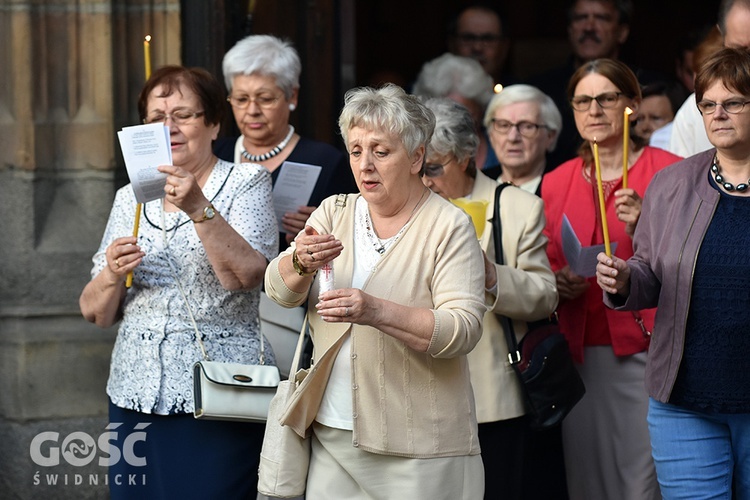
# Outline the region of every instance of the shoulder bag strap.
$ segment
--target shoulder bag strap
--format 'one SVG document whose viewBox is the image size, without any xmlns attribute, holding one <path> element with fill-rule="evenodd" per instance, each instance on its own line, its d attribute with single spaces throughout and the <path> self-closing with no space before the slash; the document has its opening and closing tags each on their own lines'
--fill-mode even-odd
<svg viewBox="0 0 750 500">
<path fill-rule="evenodd" d="M 496 186 L 495 194 L 493 220 L 493 237 L 495 252 L 495 259 L 498 264 L 503 265 L 504 261 L 502 242 L 502 223 L 500 213 L 500 202 L 501 194 L 504 189 L 512 184 L 508 182 Z M 506 315 L 500 315 L 499 318 L 504 331 L 509 352 L 508 358 L 511 365 L 519 363 L 521 358 L 518 349 L 515 333 L 512 321 Z"/>
<path fill-rule="evenodd" d="M 298 339 L 289 374 L 290 374 L 290 378 L 295 376 L 298 371 L 306 333 L 308 321 L 308 315 L 306 312 L 303 322 L 300 333 Z"/>
</svg>

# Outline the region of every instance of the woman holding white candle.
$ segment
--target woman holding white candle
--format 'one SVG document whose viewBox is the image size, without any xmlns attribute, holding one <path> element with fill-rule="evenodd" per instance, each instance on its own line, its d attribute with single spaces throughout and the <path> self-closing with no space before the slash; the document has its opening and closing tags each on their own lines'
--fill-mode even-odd
<svg viewBox="0 0 750 500">
<path fill-rule="evenodd" d="M 653 325 L 654 309 L 635 314 L 615 312 L 606 308 L 594 278 L 577 275 L 571 271 L 564 253 L 561 232 L 564 214 L 583 247 L 610 241 L 617 256 L 627 258 L 632 255 L 631 238 L 640 215 L 642 194 L 655 172 L 681 158 L 667 152 L 646 146 L 635 137 L 624 143 L 627 107 L 636 112 L 641 99 L 639 82 L 633 73 L 625 64 L 609 59 L 599 59 L 584 64 L 571 78 L 568 91 L 578 131 L 584 141 L 578 157 L 565 163 L 543 177 L 542 188 L 547 224 L 545 231 L 550 241 L 547 250 L 551 265 L 556 274 L 560 302 L 558 313 L 561 330 L 566 333 L 571 349 L 588 392 L 563 422 L 563 443 L 570 498 L 579 499 L 624 499 L 641 500 L 659 497 L 645 420 L 648 400 L 643 389 L 645 355 L 649 342 L 648 332 Z M 627 166 L 628 188 L 622 188 L 623 165 Z"/>
<path fill-rule="evenodd" d="M 304 231 L 267 268 L 264 285 L 269 297 L 283 306 L 292 307 L 307 302 L 314 363 L 282 423 L 296 429 L 310 429 L 312 446 L 306 494 L 306 499 L 481 499 L 484 491 L 484 470 L 480 453 L 475 406 L 467 356 L 480 340 L 485 309 L 485 276 L 482 253 L 473 227 L 463 212 L 424 186 L 420 177 L 435 124 L 435 115 L 417 99 L 390 83 L 379 89 L 359 88 L 348 91 L 338 123 L 361 194 L 327 198 L 311 216 Z M 320 293 L 322 267 L 333 264 L 335 285 L 332 291 Z"/>
</svg>

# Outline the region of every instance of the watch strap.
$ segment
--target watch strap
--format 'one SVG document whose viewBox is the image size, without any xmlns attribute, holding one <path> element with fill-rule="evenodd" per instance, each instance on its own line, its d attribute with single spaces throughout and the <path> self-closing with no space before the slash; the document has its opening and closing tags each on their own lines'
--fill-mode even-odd
<svg viewBox="0 0 750 500">
<path fill-rule="evenodd" d="M 218 212 L 212 204 L 210 204 L 204 208 L 202 218 L 192 221 L 195 223 L 199 223 L 203 222 L 207 220 L 213 219 Z M 211 214 L 209 217 L 209 213 Z"/>
<path fill-rule="evenodd" d="M 307 276 L 315 274 L 318 271 L 313 271 L 311 272 L 305 271 L 298 259 L 296 249 L 292 253 L 292 264 L 294 269 L 299 276 Z"/>
</svg>

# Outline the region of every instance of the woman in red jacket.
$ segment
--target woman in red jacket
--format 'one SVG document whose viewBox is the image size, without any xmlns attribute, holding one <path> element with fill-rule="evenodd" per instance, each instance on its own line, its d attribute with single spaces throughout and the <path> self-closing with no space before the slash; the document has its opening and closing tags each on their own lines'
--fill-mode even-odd
<svg viewBox="0 0 750 500">
<path fill-rule="evenodd" d="M 594 142 L 598 146 L 607 222 L 611 242 L 617 256 L 626 259 L 633 254 L 631 240 L 641 209 L 641 195 L 656 171 L 681 159 L 660 149 L 645 146 L 634 136 L 624 149 L 624 117 L 627 106 L 634 111 L 630 118 L 635 119 L 641 99 L 640 86 L 634 73 L 623 63 L 605 58 L 587 63 L 577 70 L 569 83 L 568 92 L 578 131 L 584 141 L 577 156 L 543 177 L 542 190 L 547 221 L 548 255 L 556 275 L 560 301 L 558 312 L 561 329 L 567 334 L 571 350 L 588 392 L 563 423 L 563 441 L 569 495 L 576 499 L 643 500 L 660 497 L 650 450 L 646 418 L 648 399 L 643 387 L 649 329 L 653 326 L 654 309 L 634 313 L 613 311 L 604 306 L 600 289 L 595 284 L 593 261 L 590 276 L 581 276 L 572 271 L 564 254 L 561 232 L 565 215 L 582 246 L 604 243 L 593 154 Z M 628 183 L 625 189 L 622 184 L 624 156 L 628 162 Z"/>
</svg>

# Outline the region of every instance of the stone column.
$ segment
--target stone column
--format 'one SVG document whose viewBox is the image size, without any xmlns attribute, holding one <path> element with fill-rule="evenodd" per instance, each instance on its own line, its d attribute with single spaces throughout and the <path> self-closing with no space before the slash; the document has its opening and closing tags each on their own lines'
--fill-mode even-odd
<svg viewBox="0 0 750 500">
<path fill-rule="evenodd" d="M 85 434 L 97 441 L 106 424 L 107 398 L 104 390 L 115 329 L 102 330 L 82 320 L 77 299 L 89 278 L 91 258 L 99 243 L 110 209 L 122 162 L 115 130 L 137 122 L 136 99 L 144 80 L 143 36 L 152 34 L 152 64 L 180 63 L 180 0 L 4 0 L 0 7 L 0 231 L 0 415 L 0 440 L 5 446 L 0 458 L 0 488 L 3 498 L 107 498 L 106 471 L 97 460 L 107 455 L 87 441 Z M 33 444 L 42 431 L 51 433 L 35 453 Z M 59 447 L 59 461 L 54 458 Z"/>
</svg>

